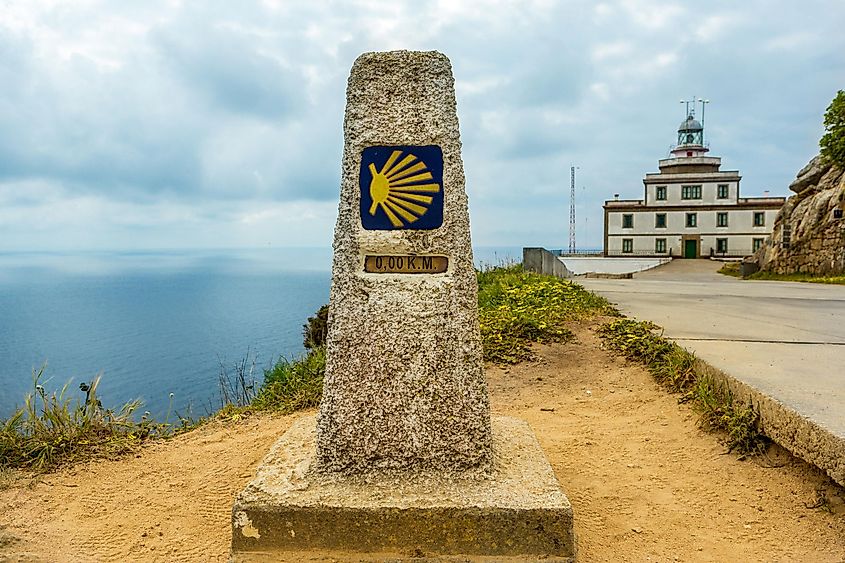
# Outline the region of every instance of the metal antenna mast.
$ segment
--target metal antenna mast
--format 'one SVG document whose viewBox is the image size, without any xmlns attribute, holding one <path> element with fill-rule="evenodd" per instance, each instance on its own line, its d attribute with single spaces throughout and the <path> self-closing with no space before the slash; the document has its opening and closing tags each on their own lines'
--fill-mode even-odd
<svg viewBox="0 0 845 563">
<path fill-rule="evenodd" d="M 568 252 L 571 254 L 575 254 L 576 250 L 576 217 L 575 198 L 576 194 L 575 183 L 575 173 L 576 167 L 571 165 L 571 183 L 570 206 L 569 242 L 569 247 Z"/>
<path fill-rule="evenodd" d="M 705 104 L 711 103 L 709 99 L 698 99 L 701 104 L 701 114 L 702 136 L 702 144 L 704 144 L 705 143 L 704 138 L 704 128 L 705 120 L 704 122 Z"/>
<path fill-rule="evenodd" d="M 696 104 L 698 100 L 694 95 L 692 100 L 680 100 L 680 102 L 686 105 L 685 119 L 688 117 L 695 117 L 696 109 Z M 692 105 L 692 109 L 690 109 L 690 105 Z"/>
</svg>

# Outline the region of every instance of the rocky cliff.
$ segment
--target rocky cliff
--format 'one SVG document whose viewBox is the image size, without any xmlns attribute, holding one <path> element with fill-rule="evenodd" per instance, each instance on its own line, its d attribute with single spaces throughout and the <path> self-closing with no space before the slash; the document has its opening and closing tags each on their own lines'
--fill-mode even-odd
<svg viewBox="0 0 845 563">
<path fill-rule="evenodd" d="M 790 197 L 781 209 L 776 219 L 771 236 L 754 256 L 762 270 L 783 274 L 797 272 L 824 275 L 845 273 L 845 220 L 842 215 L 845 204 L 845 171 L 841 168 L 824 161 L 817 155 L 802 169 L 789 187 L 796 195 Z"/>
</svg>

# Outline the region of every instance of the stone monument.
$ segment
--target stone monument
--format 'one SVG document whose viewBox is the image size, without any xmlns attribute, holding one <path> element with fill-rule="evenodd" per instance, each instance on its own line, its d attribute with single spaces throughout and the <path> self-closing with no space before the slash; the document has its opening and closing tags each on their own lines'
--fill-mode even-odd
<svg viewBox="0 0 845 563">
<path fill-rule="evenodd" d="M 304 550 L 408 556 L 418 555 L 541 556 L 567 561 L 574 556 L 571 508 L 527 423 L 490 415 L 477 316 L 477 295 L 451 62 L 439 52 L 366 53 L 356 60 L 348 82 L 341 192 L 335 237 L 324 393 L 318 416 L 302 416 L 275 445 L 233 507 L 232 558 L 236 561 L 260 560 Z"/>
</svg>

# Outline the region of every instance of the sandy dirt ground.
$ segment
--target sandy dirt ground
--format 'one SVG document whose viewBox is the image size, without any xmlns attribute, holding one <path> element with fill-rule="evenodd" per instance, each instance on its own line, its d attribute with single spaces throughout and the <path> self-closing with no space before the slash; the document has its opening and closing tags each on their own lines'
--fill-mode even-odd
<svg viewBox="0 0 845 563">
<path fill-rule="evenodd" d="M 605 351 L 590 327 L 576 326 L 577 343 L 537 347 L 538 361 L 508 368 L 487 367 L 494 411 L 529 421 L 573 505 L 580 561 L 778 561 L 845 562 L 845 492 L 816 470 L 773 447 L 768 457 L 741 461 L 726 452 L 715 435 L 700 430 L 690 409 L 657 387 L 645 370 Z M 237 423 L 207 425 L 171 441 L 147 447 L 135 457 L 80 466 L 30 482 L 20 481 L 0 491 L 0 561 L 227 561 L 230 538 L 230 510 L 234 497 L 250 478 L 275 438 L 288 428 L 295 417 L 260 416 Z"/>
</svg>

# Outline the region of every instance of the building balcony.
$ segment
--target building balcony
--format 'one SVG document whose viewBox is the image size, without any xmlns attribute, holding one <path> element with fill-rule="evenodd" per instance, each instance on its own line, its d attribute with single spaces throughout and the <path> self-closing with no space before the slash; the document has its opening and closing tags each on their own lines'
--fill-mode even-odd
<svg viewBox="0 0 845 563">
<path fill-rule="evenodd" d="M 785 203 L 786 199 L 785 197 L 762 196 L 764 197 L 748 197 L 738 198 L 738 203 L 770 204 L 781 204 Z"/>
<path fill-rule="evenodd" d="M 694 165 L 713 165 L 720 166 L 721 162 L 721 157 L 714 157 L 701 156 L 697 157 L 677 157 L 658 160 L 658 165 L 661 169 L 665 166 L 672 166 L 681 164 Z"/>
<path fill-rule="evenodd" d="M 633 205 L 643 205 L 643 200 L 619 200 L 616 199 L 612 200 L 605 200 L 605 207 L 629 207 Z"/>
</svg>

